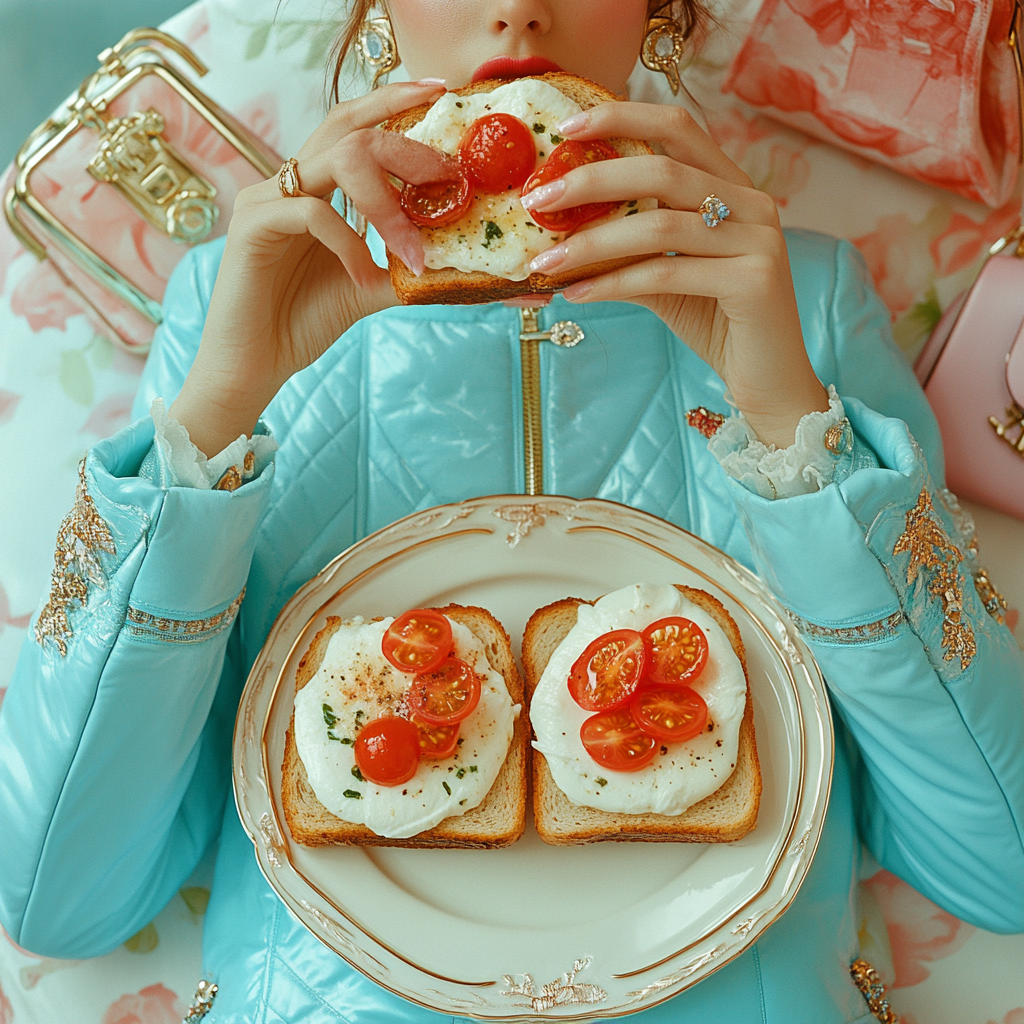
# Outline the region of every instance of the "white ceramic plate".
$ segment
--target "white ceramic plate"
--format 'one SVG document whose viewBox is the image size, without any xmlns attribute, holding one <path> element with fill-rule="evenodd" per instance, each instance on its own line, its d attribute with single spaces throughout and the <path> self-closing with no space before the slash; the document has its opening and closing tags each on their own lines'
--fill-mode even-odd
<svg viewBox="0 0 1024 1024">
<path fill-rule="evenodd" d="M 267 880 L 295 915 L 321 940 L 364 974 L 396 994 L 437 1011 L 491 1020 L 553 1019 L 575 1021 L 615 1017 L 653 1005 L 691 986 L 744 951 L 790 905 L 811 864 L 826 809 L 833 762 L 833 734 L 824 685 L 816 663 L 775 601 L 755 576 L 706 542 L 653 516 L 603 500 L 481 498 L 415 514 L 357 543 L 297 592 L 283 609 L 253 667 L 242 698 L 234 738 L 234 781 L 237 806 Z M 601 843 L 583 847 L 549 847 L 527 826 L 526 836 L 507 850 L 483 851 L 348 847 L 305 849 L 290 838 L 280 804 L 281 766 L 297 661 L 329 613 L 345 617 L 396 614 L 413 607 L 456 602 L 486 606 L 506 625 L 518 653 L 523 626 L 534 609 L 568 595 L 590 599 L 634 582 L 689 584 L 713 592 L 737 620 L 746 648 L 764 790 L 756 829 L 741 840 L 726 844 Z"/>
</svg>

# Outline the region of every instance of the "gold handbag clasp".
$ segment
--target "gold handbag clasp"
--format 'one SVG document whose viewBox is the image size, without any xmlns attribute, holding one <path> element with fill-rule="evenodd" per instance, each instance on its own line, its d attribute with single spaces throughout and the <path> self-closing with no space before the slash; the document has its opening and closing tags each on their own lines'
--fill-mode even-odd
<svg viewBox="0 0 1024 1024">
<path fill-rule="evenodd" d="M 219 211 L 214 202 L 216 188 L 194 170 L 162 136 L 165 126 L 164 118 L 157 110 L 151 108 L 123 118 L 112 119 L 104 124 L 98 149 L 88 165 L 89 173 L 98 180 L 114 185 L 148 222 L 178 242 L 195 244 L 205 239 L 216 224 Z"/>
</svg>

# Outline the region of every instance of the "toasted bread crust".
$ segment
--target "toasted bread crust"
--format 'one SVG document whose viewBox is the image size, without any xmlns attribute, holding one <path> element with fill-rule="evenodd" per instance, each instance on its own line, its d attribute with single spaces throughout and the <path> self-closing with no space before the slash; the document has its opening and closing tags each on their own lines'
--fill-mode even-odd
<svg viewBox="0 0 1024 1024">
<path fill-rule="evenodd" d="M 294 709 L 287 732 L 282 769 L 282 805 L 291 836 L 302 845 L 317 846 L 342 844 L 423 848 L 497 849 L 510 845 L 522 836 L 525 826 L 527 783 L 530 752 L 528 715 L 525 704 L 523 680 L 516 667 L 509 637 L 497 619 L 484 609 L 471 606 L 449 605 L 436 610 L 469 628 L 482 643 L 491 666 L 502 674 L 513 702 L 522 705 L 505 761 L 483 803 L 465 814 L 446 818 L 435 827 L 407 839 L 391 839 L 376 834 L 364 825 L 347 822 L 330 813 L 318 800 L 311 787 L 294 740 Z M 303 688 L 318 672 L 331 637 L 344 621 L 331 615 L 299 662 L 296 674 L 296 693 Z"/>
<path fill-rule="evenodd" d="M 762 787 L 754 730 L 753 712 L 744 646 L 735 622 L 718 599 L 704 591 L 677 584 L 682 595 L 711 614 L 726 633 L 742 665 L 747 684 L 747 698 L 740 730 L 736 767 L 724 784 L 715 792 L 677 816 L 650 813 L 636 814 L 609 812 L 573 804 L 557 786 L 543 755 L 535 749 L 532 754 L 533 800 L 536 831 L 545 842 L 555 845 L 577 845 L 599 841 L 728 842 L 741 838 L 755 827 Z M 577 606 L 587 602 L 569 597 L 537 610 L 526 625 L 522 647 L 528 699 L 532 697 L 551 654 L 575 623 Z"/>
<path fill-rule="evenodd" d="M 534 273 L 524 280 L 513 281 L 479 271 L 465 272 L 453 268 L 427 269 L 417 278 L 400 258 L 389 250 L 387 254 L 392 284 L 402 304 L 477 304 L 497 301 L 527 294 L 552 294 L 563 290 L 575 282 L 647 259 L 646 255 L 607 260 L 561 273 L 547 274 Z M 561 72 L 554 72 L 535 77 L 554 86 L 575 101 L 585 110 L 604 102 L 614 101 L 618 98 L 604 87 L 587 79 Z M 386 120 L 381 126 L 384 131 L 406 132 L 422 120 L 432 104 L 422 104 Z M 645 143 L 634 139 L 612 138 L 607 141 L 624 156 L 653 154 L 653 150 Z M 460 95 L 488 92 L 508 82 L 500 79 L 488 79 L 453 91 Z"/>
</svg>

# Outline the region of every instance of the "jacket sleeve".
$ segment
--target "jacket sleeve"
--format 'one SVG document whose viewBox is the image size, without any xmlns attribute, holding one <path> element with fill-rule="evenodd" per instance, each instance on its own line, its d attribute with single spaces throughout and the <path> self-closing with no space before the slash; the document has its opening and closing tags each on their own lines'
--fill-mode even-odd
<svg viewBox="0 0 1024 1024">
<path fill-rule="evenodd" d="M 83 957 L 107 952 L 150 921 L 183 882 L 218 833 L 230 782 L 230 739 L 243 669 L 235 619 L 242 601 L 257 530 L 268 501 L 274 466 L 234 492 L 158 487 L 136 474 L 153 438 L 152 420 L 143 419 L 93 448 L 83 462 L 75 506 L 60 528 L 50 593 L 30 628 L 0 715 L 0 918 L 13 940 L 32 951 L 57 957 Z M 165 299 L 168 315 L 158 334 L 155 359 L 146 376 L 173 393 L 179 387 L 201 335 L 207 289 L 217 268 L 200 264 L 210 254 L 188 255 L 176 272 Z"/>
<path fill-rule="evenodd" d="M 838 243 L 830 319 L 832 341 L 815 360 L 819 378 L 837 385 L 858 441 L 875 451 L 879 467 L 861 469 L 818 492 L 770 502 L 729 480 L 760 574 L 788 608 L 820 664 L 836 710 L 854 744 L 861 835 L 880 863 L 960 918 L 997 932 L 1024 931 L 1024 656 L 1002 619 L 1000 601 L 978 563 L 971 522 L 942 484 L 941 444 L 935 420 L 910 370 L 890 337 L 888 312 L 875 293 L 860 255 L 847 243 Z M 808 339 L 812 353 L 819 339 Z"/>
</svg>

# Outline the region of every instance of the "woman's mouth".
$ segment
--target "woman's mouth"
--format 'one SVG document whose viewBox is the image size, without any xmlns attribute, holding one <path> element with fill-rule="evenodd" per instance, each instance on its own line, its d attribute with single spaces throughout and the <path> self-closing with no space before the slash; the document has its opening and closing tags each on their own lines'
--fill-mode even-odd
<svg viewBox="0 0 1024 1024">
<path fill-rule="evenodd" d="M 471 79 L 473 83 L 487 79 L 517 79 L 522 77 L 539 75 L 551 72 L 559 72 L 563 70 L 560 66 L 545 58 L 539 57 L 517 58 L 505 56 L 498 56 L 487 61 L 476 69 Z"/>
</svg>

